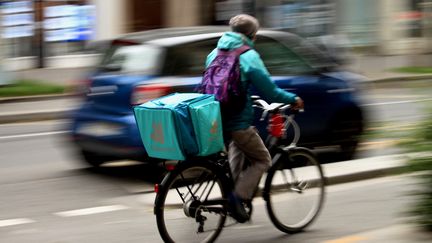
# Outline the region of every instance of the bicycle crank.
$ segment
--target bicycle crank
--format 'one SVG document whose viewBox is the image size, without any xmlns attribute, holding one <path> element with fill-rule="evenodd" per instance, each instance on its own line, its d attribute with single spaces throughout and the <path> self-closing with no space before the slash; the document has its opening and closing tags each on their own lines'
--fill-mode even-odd
<svg viewBox="0 0 432 243">
<path fill-rule="evenodd" d="M 298 181 L 296 182 L 291 185 L 290 190 L 291 190 L 295 192 L 301 193 L 307 188 L 308 184 L 307 182 L 303 181 Z"/>
</svg>

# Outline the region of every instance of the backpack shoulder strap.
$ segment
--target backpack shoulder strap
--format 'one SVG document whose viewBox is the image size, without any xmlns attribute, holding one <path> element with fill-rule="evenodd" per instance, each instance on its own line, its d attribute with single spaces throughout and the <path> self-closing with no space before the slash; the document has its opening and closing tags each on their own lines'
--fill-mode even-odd
<svg viewBox="0 0 432 243">
<path fill-rule="evenodd" d="M 237 54 L 235 55 L 239 56 L 244 53 L 250 50 L 251 48 L 250 46 L 246 45 L 242 45 L 242 46 L 234 50 L 233 51 Z"/>
<path fill-rule="evenodd" d="M 230 53 L 234 53 L 237 56 L 239 56 L 249 50 L 252 49 L 250 46 L 246 45 L 243 45 L 238 48 L 232 50 L 222 49 L 218 49 L 218 55 L 230 55 Z"/>
</svg>

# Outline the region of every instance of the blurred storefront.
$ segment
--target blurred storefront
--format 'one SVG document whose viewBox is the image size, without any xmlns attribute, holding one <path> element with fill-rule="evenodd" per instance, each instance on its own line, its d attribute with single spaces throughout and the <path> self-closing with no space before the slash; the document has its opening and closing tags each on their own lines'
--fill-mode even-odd
<svg viewBox="0 0 432 243">
<path fill-rule="evenodd" d="M 75 0 L 71 1 L 59 0 L 42 1 L 40 0 L 21 0 L 17 1 L 1 1 L 0 9 L 1 23 L 1 43 L 2 57 L 8 61 L 3 61 L 3 65 L 10 69 L 25 69 L 29 68 L 50 66 L 54 63 L 61 64 L 61 58 L 58 57 L 74 54 L 90 54 L 89 50 L 86 49 L 86 43 L 94 37 L 95 21 L 95 6 L 88 1 L 84 0 Z"/>
<path fill-rule="evenodd" d="M 12 69 L 24 69 L 36 67 L 50 67 L 85 66 L 93 64 L 97 59 L 97 54 L 91 43 L 112 39 L 124 33 L 164 27 L 203 25 L 226 24 L 231 17 L 239 13 L 248 13 L 256 16 L 264 27 L 289 31 L 305 36 L 344 35 L 350 40 L 350 45 L 354 47 L 366 47 L 378 53 L 387 55 L 428 52 L 432 51 L 432 0 L 0 0 L 0 7 L 1 57 L 8 58 L 6 64 Z"/>
<path fill-rule="evenodd" d="M 431 0 L 336 0 L 337 11 L 337 25 L 336 32 L 344 34 L 351 40 L 352 46 L 357 47 L 369 47 L 373 52 L 385 55 L 392 55 L 415 54 L 432 52 L 432 48 L 429 44 L 432 40 L 429 33 L 431 28 L 430 24 L 432 15 L 431 9 L 426 7 L 431 4 Z"/>
<path fill-rule="evenodd" d="M 148 0 L 144 1 L 136 0 L 0 0 L 0 24 L 1 40 L 0 40 L 2 63 L 6 68 L 14 70 L 41 67 L 76 67 L 93 65 L 98 59 L 97 49 L 92 42 L 112 39 L 121 34 L 129 32 L 163 27 L 162 0 Z"/>
<path fill-rule="evenodd" d="M 430 31 L 431 31 L 432 9 L 428 6 L 431 6 L 432 2 L 431 0 L 382 0 L 380 8 L 382 12 L 383 19 L 379 27 L 380 41 L 378 46 L 380 53 L 388 55 L 407 54 L 432 53 L 432 49 Z"/>
<path fill-rule="evenodd" d="M 385 55 L 396 55 L 432 52 L 432 0 L 426 0 L 259 0 L 214 0 L 214 24 L 224 24 L 235 14 L 243 12 L 252 14 L 259 18 L 262 25 L 269 28 L 280 29 L 296 33 L 305 37 L 310 37 L 326 35 L 344 36 L 349 40 L 350 46 L 362 50 L 366 50 Z"/>
</svg>

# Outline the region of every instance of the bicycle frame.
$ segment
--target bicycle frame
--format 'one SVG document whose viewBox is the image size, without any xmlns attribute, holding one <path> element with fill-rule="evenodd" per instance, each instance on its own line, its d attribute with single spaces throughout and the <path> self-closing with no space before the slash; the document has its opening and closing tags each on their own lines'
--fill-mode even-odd
<svg viewBox="0 0 432 243">
<path fill-rule="evenodd" d="M 255 99 L 255 107 L 261 108 L 263 110 L 263 114 L 260 120 L 264 120 L 268 115 L 269 126 L 268 124 L 269 135 L 264 143 L 272 156 L 272 164 L 279 159 L 278 153 L 284 153 L 291 148 L 295 148 L 300 137 L 300 128 L 293 118 L 295 117 L 294 113 L 288 115 L 284 112 L 290 108 L 290 105 L 275 103 L 269 105 L 263 100 L 259 99 Z M 224 151 L 220 153 L 207 157 L 209 162 L 213 163 L 225 171 L 233 189 L 235 182 L 234 182 L 227 155 Z M 286 138 L 286 132 L 292 125 L 295 135 L 289 145 L 281 144 L 282 138 Z M 276 128 L 280 131 L 272 131 L 273 128 Z M 196 158 L 188 158 L 192 160 Z M 216 205 L 219 202 L 215 202 Z"/>
<path fill-rule="evenodd" d="M 294 120 L 294 113 L 285 114 L 290 105 L 278 104 L 268 105 L 265 101 L 260 100 L 255 103 L 258 107 L 263 109 L 262 119 L 268 118 L 269 123 L 268 127 L 269 135 L 264 143 L 272 156 L 272 164 L 265 178 L 265 184 L 261 195 L 266 203 L 267 210 L 272 223 L 280 230 L 287 233 L 294 233 L 299 232 L 306 227 L 316 218 L 322 206 L 325 182 L 321 167 L 310 150 L 296 146 L 300 136 L 300 128 Z M 161 193 L 156 196 L 154 212 L 157 218 L 158 229 L 163 239 L 172 242 L 170 235 L 167 230 L 164 214 L 165 202 L 169 190 L 180 197 L 180 206 L 175 209 L 183 211 L 186 217 L 193 218 L 197 225 L 196 233 L 215 232 L 209 235 L 213 241 L 225 226 L 225 220 L 230 212 L 227 196 L 233 190 L 235 183 L 226 152 L 221 152 L 207 157 L 193 157 L 174 166 L 168 166 L 171 170 L 162 183 Z M 302 194 L 306 189 L 319 187 L 318 199 L 312 204 L 311 211 L 307 211 L 304 217 L 298 222 L 291 224 L 278 217 L 282 214 L 275 213 L 275 205 L 271 199 L 279 193 L 289 191 L 296 195 Z M 295 158 L 306 158 L 316 170 L 318 176 L 312 180 L 305 179 L 294 169 L 302 167 Z M 217 227 L 205 232 L 206 222 L 209 216 L 218 219 Z M 189 168 L 199 168 L 204 167 L 201 174 L 192 173 L 193 177 L 187 177 Z M 272 185 L 275 176 L 279 172 L 284 183 Z M 252 201 L 248 201 L 245 206 L 247 213 L 251 215 L 253 210 Z M 287 131 L 291 127 L 294 132 L 292 141 L 287 142 Z M 216 191 L 215 195 L 210 195 L 215 185 L 219 185 L 220 191 Z M 259 188 L 257 184 L 255 191 L 255 195 Z M 289 170 L 286 175 L 284 170 Z"/>
</svg>

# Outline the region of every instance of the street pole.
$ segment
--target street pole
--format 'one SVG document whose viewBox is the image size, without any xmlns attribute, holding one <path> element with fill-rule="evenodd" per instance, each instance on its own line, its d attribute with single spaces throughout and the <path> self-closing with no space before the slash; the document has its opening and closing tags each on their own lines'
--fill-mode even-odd
<svg viewBox="0 0 432 243">
<path fill-rule="evenodd" d="M 423 3 L 423 25 L 424 37 L 426 38 L 427 44 L 427 51 L 428 53 L 432 53 L 432 1 L 428 0 L 425 0 Z"/>
<path fill-rule="evenodd" d="M 45 62 L 44 47 L 44 43 L 43 22 L 43 0 L 35 0 L 35 14 L 36 20 L 35 24 L 36 36 L 36 45 L 37 51 L 38 63 L 37 67 L 40 68 L 44 68 L 45 66 Z"/>
</svg>

